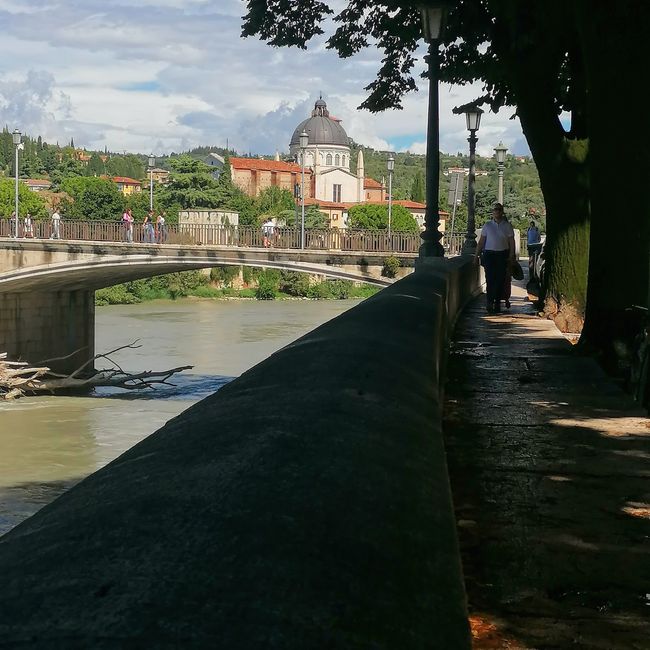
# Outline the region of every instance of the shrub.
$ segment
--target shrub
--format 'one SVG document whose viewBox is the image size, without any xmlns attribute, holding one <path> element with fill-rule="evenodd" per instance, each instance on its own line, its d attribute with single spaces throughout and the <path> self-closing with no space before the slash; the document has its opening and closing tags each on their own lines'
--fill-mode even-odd
<svg viewBox="0 0 650 650">
<path fill-rule="evenodd" d="M 310 286 L 309 276 L 304 273 L 292 271 L 283 271 L 280 272 L 279 290 L 291 296 L 303 297 L 307 296 Z"/>
<path fill-rule="evenodd" d="M 383 267 L 381 273 L 382 276 L 392 278 L 396 278 L 399 268 L 401 267 L 401 263 L 399 259 L 392 255 L 385 258 Z"/>
<path fill-rule="evenodd" d="M 345 299 L 349 298 L 352 292 L 353 284 L 350 280 L 328 280 L 326 283 L 328 287 L 328 291 L 332 298 L 337 299 Z"/>
<path fill-rule="evenodd" d="M 225 265 L 212 268 L 210 271 L 210 280 L 218 285 L 222 287 L 232 287 L 233 282 L 238 277 L 241 267 Z"/>
</svg>

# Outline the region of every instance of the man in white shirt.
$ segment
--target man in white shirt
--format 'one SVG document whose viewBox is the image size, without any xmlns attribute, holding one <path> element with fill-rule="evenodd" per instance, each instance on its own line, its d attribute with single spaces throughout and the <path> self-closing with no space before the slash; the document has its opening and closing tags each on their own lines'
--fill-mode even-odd
<svg viewBox="0 0 650 650">
<path fill-rule="evenodd" d="M 61 217 L 59 213 L 58 214 L 58 209 L 55 208 L 51 216 L 52 229 L 52 233 L 50 237 L 52 239 L 60 239 L 60 223 Z"/>
<path fill-rule="evenodd" d="M 487 301 L 487 313 L 499 313 L 501 309 L 501 295 L 506 275 L 507 264 L 514 264 L 515 258 L 514 232 L 511 225 L 504 217 L 503 204 L 495 203 L 493 210 L 493 219 L 485 224 L 481 230 L 481 234 L 476 250 L 475 259 L 477 263 L 482 253 L 482 262 L 485 270 Z"/>
</svg>

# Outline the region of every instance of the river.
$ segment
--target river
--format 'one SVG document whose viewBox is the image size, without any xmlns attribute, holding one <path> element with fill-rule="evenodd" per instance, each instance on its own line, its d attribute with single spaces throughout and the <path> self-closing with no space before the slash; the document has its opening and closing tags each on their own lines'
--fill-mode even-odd
<svg viewBox="0 0 650 650">
<path fill-rule="evenodd" d="M 86 476 L 103 466 L 187 408 L 295 339 L 357 304 L 357 300 L 327 301 L 215 301 L 186 299 L 181 301 L 157 301 L 135 305 L 99 307 L 96 312 L 96 351 L 103 353 L 139 339 L 140 348 L 121 350 L 110 357 L 127 371 L 160 370 L 191 364 L 193 368 L 170 379 L 177 387 L 163 386 L 154 391 L 128 391 L 101 387 L 92 395 L 80 397 L 52 396 L 25 398 L 9 403 L 0 402 L 0 535 L 6 532 Z M 109 367 L 108 363 L 98 359 L 97 367 Z"/>
</svg>

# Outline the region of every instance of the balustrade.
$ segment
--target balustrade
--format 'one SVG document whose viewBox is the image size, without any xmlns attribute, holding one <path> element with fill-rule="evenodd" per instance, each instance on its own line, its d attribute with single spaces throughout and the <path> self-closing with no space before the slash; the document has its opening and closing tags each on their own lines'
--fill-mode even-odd
<svg viewBox="0 0 650 650">
<path fill-rule="evenodd" d="M 147 241 L 147 234 L 141 224 L 133 224 L 132 243 L 137 244 L 203 245 L 214 246 L 264 248 L 264 236 L 261 228 L 252 226 L 193 224 L 167 224 L 163 229 L 154 231 L 154 241 Z M 309 250 L 337 250 L 346 251 L 399 253 L 417 253 L 421 244 L 419 233 L 393 232 L 389 235 L 385 230 L 334 229 L 306 229 L 305 234 L 305 248 Z M 127 231 L 121 221 L 99 221 L 61 220 L 59 229 L 60 239 L 65 240 L 103 242 L 127 242 Z M 268 239 L 270 247 L 282 249 L 300 249 L 300 229 L 293 227 L 277 227 Z M 50 239 L 54 236 L 50 220 L 33 220 L 31 231 L 27 233 L 21 218 L 18 227 L 18 239 Z M 465 233 L 455 233 L 450 237 L 443 237 L 442 243 L 448 256 L 459 255 L 465 238 Z M 11 238 L 15 233 L 15 221 L 0 218 L 0 237 Z"/>
</svg>

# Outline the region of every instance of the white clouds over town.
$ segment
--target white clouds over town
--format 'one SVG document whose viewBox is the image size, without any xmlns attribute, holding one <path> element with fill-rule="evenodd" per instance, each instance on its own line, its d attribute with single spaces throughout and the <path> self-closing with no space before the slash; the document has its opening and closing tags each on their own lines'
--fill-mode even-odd
<svg viewBox="0 0 650 650">
<path fill-rule="evenodd" d="M 288 141 L 296 125 L 307 116 L 321 92 L 332 114 L 341 119 L 348 134 L 357 142 L 378 148 L 423 152 L 426 135 L 427 83 L 422 81 L 420 91 L 404 98 L 404 110 L 374 114 L 356 109 L 365 97 L 364 87 L 372 81 L 382 55 L 371 49 L 344 61 L 317 42 L 306 50 L 272 48 L 256 39 L 240 37 L 244 1 L 235 0 L 141 0 L 136 4 L 115 0 L 0 0 L 0 19 L 4 27 L 0 48 L 0 111 L 3 124 L 48 141 L 66 143 L 73 136 L 76 146 L 117 151 L 168 153 L 202 145 L 230 146 L 241 152 L 266 154 L 288 150 Z M 476 97 L 481 88 L 440 87 L 440 147 L 445 152 L 467 151 L 467 134 L 463 117 L 452 114 L 451 109 Z M 510 120 L 512 110 L 485 114 L 479 132 L 478 153 L 489 156 L 500 139 L 514 154 L 529 152 L 517 120 Z"/>
</svg>

